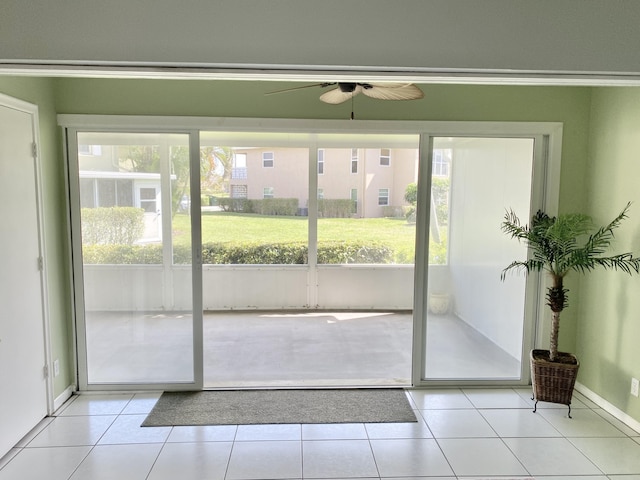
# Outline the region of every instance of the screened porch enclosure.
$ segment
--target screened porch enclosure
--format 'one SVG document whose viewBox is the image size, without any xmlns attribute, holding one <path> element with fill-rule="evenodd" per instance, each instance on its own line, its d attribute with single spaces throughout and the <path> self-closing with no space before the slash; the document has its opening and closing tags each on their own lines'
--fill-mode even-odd
<svg viewBox="0 0 640 480">
<path fill-rule="evenodd" d="M 509 241 L 499 230 L 506 208 L 526 217 L 533 208 L 536 135 L 433 136 L 426 144 L 417 134 L 202 131 L 197 134 L 158 134 L 109 131 L 77 132 L 74 150 L 76 195 L 82 238 L 81 290 L 78 320 L 80 371 L 84 389 L 153 385 L 200 385 L 204 388 L 326 386 L 407 385 L 434 382 L 524 382 L 522 352 L 530 348 L 532 324 L 526 322 L 527 283 L 524 276 L 500 282 L 500 271 L 513 259 L 526 256 L 525 247 Z M 110 216 L 115 207 L 131 207 L 139 217 L 134 238 L 115 242 L 91 232 L 97 228 L 96 209 Z M 423 271 L 426 281 L 415 283 Z"/>
</svg>

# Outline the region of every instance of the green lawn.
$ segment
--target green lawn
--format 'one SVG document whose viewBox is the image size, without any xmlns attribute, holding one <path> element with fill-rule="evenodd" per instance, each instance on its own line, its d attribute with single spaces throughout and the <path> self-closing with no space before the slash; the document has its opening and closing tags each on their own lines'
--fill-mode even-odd
<svg viewBox="0 0 640 480">
<path fill-rule="evenodd" d="M 202 215 L 202 243 L 212 242 L 229 243 L 254 242 L 258 240 L 268 243 L 275 242 L 307 242 L 308 221 L 306 217 L 267 216 L 221 212 Z M 407 223 L 405 219 L 377 218 L 354 219 L 350 218 L 318 219 L 318 241 L 353 240 L 381 243 L 393 248 L 396 253 L 396 263 L 413 263 L 415 239 L 415 225 Z M 174 218 L 174 238 L 176 244 L 189 244 L 189 216 L 177 214 Z"/>
</svg>

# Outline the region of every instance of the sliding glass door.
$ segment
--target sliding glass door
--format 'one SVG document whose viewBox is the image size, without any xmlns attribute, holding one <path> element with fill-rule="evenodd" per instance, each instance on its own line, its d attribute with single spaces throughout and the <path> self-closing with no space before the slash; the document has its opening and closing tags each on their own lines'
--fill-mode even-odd
<svg viewBox="0 0 640 480">
<path fill-rule="evenodd" d="M 501 282 L 500 271 L 514 259 L 526 259 L 526 248 L 502 234 L 501 221 L 509 208 L 525 219 L 539 208 L 552 213 L 557 206 L 560 127 L 554 124 L 376 123 L 222 120 L 176 119 L 174 131 L 169 118 L 128 119 L 128 128 L 117 129 L 118 119 L 105 119 L 102 128 L 83 128 L 84 122 L 100 126 L 100 118 L 60 117 L 67 130 L 80 389 L 335 386 L 527 383 L 524 353 L 535 344 L 537 308 L 543 303 L 537 278 L 513 275 Z"/>
<path fill-rule="evenodd" d="M 81 316 L 79 342 L 83 367 L 82 383 L 96 385 L 194 383 L 194 352 L 192 286 L 191 216 L 189 138 L 187 134 L 79 132 L 72 147 L 77 150 L 77 162 L 70 162 L 71 181 L 77 182 L 78 208 L 80 234 L 76 236 L 77 250 L 82 256 L 81 268 L 75 270 L 83 285 L 76 290 L 82 300 L 76 313 Z"/>
<path fill-rule="evenodd" d="M 423 368 L 426 380 L 520 380 L 523 360 L 523 342 L 525 334 L 525 307 L 526 277 L 511 275 L 505 283 L 500 280 L 502 270 L 515 259 L 526 258 L 526 246 L 510 239 L 502 233 L 500 225 L 506 211 L 511 208 L 522 218 L 527 218 L 531 209 L 533 180 L 534 139 L 525 138 L 434 137 L 433 141 L 431 179 L 431 202 L 427 305 L 424 341 L 426 352 Z"/>
</svg>

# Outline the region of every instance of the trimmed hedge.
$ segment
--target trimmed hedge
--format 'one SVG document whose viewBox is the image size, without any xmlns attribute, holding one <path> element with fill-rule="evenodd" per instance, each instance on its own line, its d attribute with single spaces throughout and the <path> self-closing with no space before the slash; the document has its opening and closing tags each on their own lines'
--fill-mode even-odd
<svg viewBox="0 0 640 480">
<path fill-rule="evenodd" d="M 265 198 L 267 199 L 251 200 L 250 202 L 252 213 L 264 215 L 278 215 L 293 216 L 297 214 L 298 208 L 298 198 Z"/>
<path fill-rule="evenodd" d="M 83 258 L 84 264 L 162 264 L 162 246 L 157 244 L 149 245 L 97 245 L 82 245 Z"/>
<path fill-rule="evenodd" d="M 350 199 L 318 199 L 318 216 L 325 218 L 348 218 L 356 213 L 356 202 Z"/>
<path fill-rule="evenodd" d="M 298 208 L 298 198 L 277 198 L 255 199 L 252 200 L 244 198 L 218 198 L 218 204 L 224 212 L 245 213 L 252 213 L 264 215 L 278 215 L 293 216 L 297 214 Z"/>
<path fill-rule="evenodd" d="M 130 207 L 99 207 L 95 208 L 85 208 L 81 209 L 82 224 L 82 242 L 86 245 L 100 244 L 117 245 L 131 245 L 143 235 L 144 231 L 144 210 L 140 208 Z"/>
<path fill-rule="evenodd" d="M 392 248 L 382 244 L 365 244 L 354 242 L 323 242 L 318 245 L 318 264 L 388 264 L 393 263 L 394 252 Z"/>
<path fill-rule="evenodd" d="M 306 263 L 307 257 L 307 248 L 305 244 L 299 243 L 273 243 L 269 244 L 259 243 L 226 244 L 218 243 L 207 243 L 203 245 L 203 251 L 202 260 L 203 264 L 302 264 Z"/>
<path fill-rule="evenodd" d="M 226 212 L 232 212 L 237 213 L 241 212 L 248 213 L 250 212 L 250 200 L 243 198 L 218 198 L 218 205 Z"/>
<path fill-rule="evenodd" d="M 279 243 L 265 244 L 255 243 L 235 244 L 205 243 L 202 249 L 202 264 L 306 264 L 308 259 L 307 245 L 302 243 Z M 330 242 L 320 244 L 318 248 L 318 264 L 360 264 L 393 263 L 393 250 L 386 245 L 378 244 L 363 244 L 355 242 Z M 157 244 L 147 245 L 84 245 L 83 250 L 83 260 L 85 264 L 162 264 L 162 246 Z M 174 264 L 191 264 L 191 250 L 187 247 L 174 248 Z"/>
</svg>

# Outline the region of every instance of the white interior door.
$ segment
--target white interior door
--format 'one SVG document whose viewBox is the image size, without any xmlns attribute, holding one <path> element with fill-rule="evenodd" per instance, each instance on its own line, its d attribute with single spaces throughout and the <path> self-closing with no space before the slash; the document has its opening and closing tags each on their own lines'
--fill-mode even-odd
<svg viewBox="0 0 640 480">
<path fill-rule="evenodd" d="M 12 447 L 47 414 L 47 380 L 44 373 L 45 359 L 45 345 L 43 299 L 43 288 L 40 263 L 40 242 L 36 169 L 33 147 L 35 140 L 34 121 L 38 113 L 25 110 L 20 103 L 0 95 L 0 237 L 1 241 L 0 260 L 0 379 L 2 390 L 0 397 L 0 458 Z"/>
</svg>

